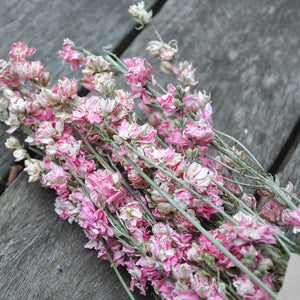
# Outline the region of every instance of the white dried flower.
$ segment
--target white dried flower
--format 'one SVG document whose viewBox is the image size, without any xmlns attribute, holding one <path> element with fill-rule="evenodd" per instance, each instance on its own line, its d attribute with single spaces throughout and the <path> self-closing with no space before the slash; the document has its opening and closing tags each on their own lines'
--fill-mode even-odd
<svg viewBox="0 0 300 300">
<path fill-rule="evenodd" d="M 15 161 L 20 161 L 25 159 L 26 154 L 26 150 L 19 148 L 21 149 L 16 149 L 13 153 L 14 158 L 15 156 Z"/>
<path fill-rule="evenodd" d="M 113 77 L 113 73 L 111 72 L 107 72 L 109 73 L 99 73 L 94 76 L 93 85 L 94 83 L 95 90 L 99 92 L 100 94 L 104 94 L 107 96 L 111 94 L 114 91 L 115 87 L 115 80 Z"/>
<path fill-rule="evenodd" d="M 43 161 L 38 160 L 34 159 L 29 159 L 31 160 L 25 160 L 25 167 L 24 171 L 25 171 L 28 173 L 29 177 L 29 182 L 34 182 L 38 180 L 42 171 L 44 171 L 44 165 Z"/>
<path fill-rule="evenodd" d="M 165 61 L 169 61 L 173 59 L 173 56 L 177 53 L 177 49 L 175 48 L 173 48 L 168 44 L 158 41 L 151 41 L 148 43 L 148 47 L 146 48 L 153 57 L 155 57 L 159 56 L 161 60 Z"/>
<path fill-rule="evenodd" d="M 137 4 L 138 5 L 133 5 L 129 7 L 128 11 L 131 16 L 137 23 L 141 25 L 138 29 L 141 29 L 145 26 L 143 25 L 149 24 L 152 20 L 152 11 L 147 12 L 145 8 L 145 5 L 143 1 L 142 1 Z"/>
<path fill-rule="evenodd" d="M 16 149 L 20 144 L 18 139 L 13 136 L 10 137 L 6 140 L 5 145 L 7 149 Z"/>
<path fill-rule="evenodd" d="M 88 56 L 87 59 L 84 70 L 82 70 L 83 75 L 87 76 L 91 76 L 96 73 L 102 72 L 106 72 L 110 70 L 110 64 L 101 56 Z"/>
</svg>

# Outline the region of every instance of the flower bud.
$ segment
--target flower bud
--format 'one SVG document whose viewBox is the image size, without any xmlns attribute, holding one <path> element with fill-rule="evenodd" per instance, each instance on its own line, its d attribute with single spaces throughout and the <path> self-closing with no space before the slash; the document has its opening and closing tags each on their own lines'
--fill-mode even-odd
<svg viewBox="0 0 300 300">
<path fill-rule="evenodd" d="M 193 150 L 190 148 L 189 148 L 186 153 L 187 157 L 190 158 L 193 156 Z"/>
<path fill-rule="evenodd" d="M 184 119 L 183 117 L 182 123 L 183 127 L 185 127 L 188 121 L 189 120 L 185 117 Z M 183 104 L 182 105 L 183 107 Z"/>
<path fill-rule="evenodd" d="M 174 105 L 178 108 L 183 108 L 184 107 L 182 103 L 179 101 L 174 101 Z"/>
<path fill-rule="evenodd" d="M 193 151 L 193 155 L 196 159 L 199 155 L 199 149 L 198 148 L 194 148 Z"/>
<path fill-rule="evenodd" d="M 181 126 L 180 121 L 177 119 L 174 120 L 174 125 L 178 128 L 182 127 Z"/>
<path fill-rule="evenodd" d="M 162 61 L 160 65 L 160 71 L 164 74 L 168 75 L 172 75 L 174 73 L 173 70 L 172 65 L 171 63 L 166 61 Z"/>
</svg>

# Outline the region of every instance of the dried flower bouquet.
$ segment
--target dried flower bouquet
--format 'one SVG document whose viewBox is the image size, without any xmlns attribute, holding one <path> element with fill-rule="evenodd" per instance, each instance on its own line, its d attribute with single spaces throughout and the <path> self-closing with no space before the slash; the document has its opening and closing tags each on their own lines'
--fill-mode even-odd
<svg viewBox="0 0 300 300">
<path fill-rule="evenodd" d="M 82 48 L 78 48 L 67 38 L 59 55 L 75 69 L 82 68 L 81 84 L 92 93 L 83 97 L 78 96 L 78 80 L 65 78 L 50 86 L 50 75 L 45 71 L 40 61 L 27 61 L 36 50 L 20 42 L 12 46 L 9 61 L 0 60 L 1 119 L 9 126 L 9 134 L 20 128 L 26 135 L 26 147 L 12 136 L 6 142 L 7 148 L 12 149 L 16 161 L 24 160 L 30 182 L 40 180 L 43 186 L 56 190 L 55 210 L 62 219 L 80 224 L 89 240 L 85 247 L 96 249 L 99 257 L 110 261 L 118 275 L 117 266 L 125 266 L 132 278 L 130 288 L 120 279 L 131 299 L 134 286 L 144 295 L 150 284 L 160 299 L 274 299 L 281 286 L 291 252 L 300 253 L 299 246 L 284 235 L 284 226 L 293 226 L 295 233 L 300 231 L 300 209 L 294 204 L 300 201 L 293 192 L 292 183 L 283 189 L 271 175 L 267 174 L 252 154 L 237 140 L 215 129 L 212 124 L 212 108 L 209 94 L 191 88 L 197 83 L 193 66 L 188 62 L 177 62 L 175 56 L 178 50 L 176 42 L 165 43 L 154 28 L 158 40 L 149 42 L 147 49 L 151 55 L 161 60 L 160 70 L 172 76 L 174 81 L 165 88 L 159 85 L 152 74 L 153 68 L 146 60 L 137 57 L 121 60 L 109 51 L 106 57 L 96 56 Z M 152 14 L 146 11 L 142 2 L 129 8 L 130 15 L 139 23 L 140 28 L 151 21 Z M 271 198 L 259 212 L 256 208 L 257 200 L 250 192 Z M 127 83 L 128 90 L 116 89 L 116 79 Z M 134 112 L 136 104 L 145 112 L 146 118 L 142 118 Z"/>
</svg>

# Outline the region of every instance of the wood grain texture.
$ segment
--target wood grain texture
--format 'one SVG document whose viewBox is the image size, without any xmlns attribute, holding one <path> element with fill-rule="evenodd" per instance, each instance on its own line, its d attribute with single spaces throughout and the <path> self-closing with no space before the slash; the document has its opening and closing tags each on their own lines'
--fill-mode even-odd
<svg viewBox="0 0 300 300">
<path fill-rule="evenodd" d="M 129 298 L 108 262 L 98 259 L 96 251 L 86 249 L 82 246 L 88 241 L 83 232 L 77 225 L 71 225 L 57 216 L 53 208 L 54 193 L 50 190 L 40 188 L 38 183 L 32 184 L 27 183 L 28 177 L 23 172 L 6 191 L 0 199 L 0 233 L 0 283 L 1 299 L 101 299 L 105 300 L 112 299 L 125 299 Z M 121 273 L 128 283 L 130 278 L 124 269 Z M 137 299 L 152 299 L 135 293 Z M 58 265 L 62 268 L 62 273 L 58 269 Z"/>
<path fill-rule="evenodd" d="M 281 181 L 283 185 L 285 185 L 290 181 L 293 183 L 294 187 L 294 191 L 297 195 L 299 199 L 300 195 L 300 146 L 299 144 L 295 151 L 291 157 L 291 158 L 280 175 L 280 181 Z"/>
<path fill-rule="evenodd" d="M 179 46 L 179 60 L 191 60 L 197 69 L 199 83 L 196 88 L 211 92 L 214 111 L 213 119 L 215 127 L 236 137 L 246 145 L 262 163 L 265 168 L 269 167 L 277 155 L 300 113 L 300 99 L 298 95 L 300 90 L 300 58 L 299 37 L 300 1 L 279 0 L 275 1 L 261 1 L 233 0 L 227 1 L 193 0 L 189 1 L 169 0 L 154 20 L 153 24 L 157 27 L 165 41 L 177 38 Z M 145 50 L 147 42 L 156 38 L 151 27 L 147 27 L 124 54 L 124 57 L 139 56 L 148 58 L 151 63 L 156 66 L 155 60 L 150 58 Z M 172 79 L 164 75 L 157 74 L 158 82 L 163 81 L 165 85 Z"/>
<path fill-rule="evenodd" d="M 127 12 L 128 6 L 136 1 L 132 0 L 103 0 L 99 1 L 95 0 L 54 0 L 50 1 L 40 0 L 27 1 L 23 0 L 13 0 L 9 1 L 2 1 L 1 5 L 0 20 L 0 35 L 1 39 L 0 52 L 0 58 L 7 59 L 11 44 L 18 42 L 20 40 L 37 49 L 37 53 L 33 57 L 34 59 L 41 60 L 47 70 L 52 74 L 53 82 L 63 75 L 66 76 L 73 76 L 68 65 L 64 68 L 61 63 L 61 59 L 57 53 L 61 48 L 61 45 L 64 39 L 68 37 L 74 41 L 77 46 L 83 47 L 96 54 L 99 54 L 104 46 L 111 45 L 114 47 L 128 34 L 135 25 Z M 155 1 L 150 0 L 149 5 Z"/>
<path fill-rule="evenodd" d="M 5 141 L 9 136 L 10 135 L 5 132 L 7 128 L 3 125 L 5 124 L 0 123 L 0 170 L 0 184 L 2 184 L 4 179 L 6 176 L 11 165 L 13 164 L 14 160 L 12 153 L 12 151 L 7 150 L 5 146 Z"/>
</svg>

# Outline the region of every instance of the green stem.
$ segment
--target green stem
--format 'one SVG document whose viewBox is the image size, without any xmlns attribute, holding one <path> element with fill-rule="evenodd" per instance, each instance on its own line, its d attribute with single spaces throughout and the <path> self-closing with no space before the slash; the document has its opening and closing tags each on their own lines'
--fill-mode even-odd
<svg viewBox="0 0 300 300">
<path fill-rule="evenodd" d="M 198 221 L 193 218 L 177 203 L 166 193 L 151 179 L 136 165 L 131 160 L 128 156 L 124 154 L 123 157 L 127 162 L 131 164 L 134 169 L 150 184 L 172 205 L 187 219 L 194 225 L 197 230 L 198 230 L 207 238 L 225 255 L 243 272 L 248 275 L 250 279 L 265 291 L 270 296 L 275 299 L 277 294 L 274 292 L 267 286 L 256 276 L 245 266 L 232 254 L 220 243 L 215 239 L 202 227 Z M 117 150 L 119 146 L 112 142 L 111 145 Z"/>
<path fill-rule="evenodd" d="M 237 202 L 250 214 L 257 217 L 258 221 L 259 221 L 264 224 L 265 224 L 265 221 L 258 215 L 254 212 L 242 201 L 231 192 L 227 189 L 218 183 L 218 182 L 211 178 L 212 181 L 221 189 L 233 199 Z M 280 244 L 289 256 L 290 254 L 291 256 L 291 252 L 283 242 L 281 239 L 281 237 L 282 237 L 280 233 L 274 233 L 276 239 Z"/>
<path fill-rule="evenodd" d="M 112 169 L 106 161 L 96 152 L 87 140 L 74 123 L 71 123 L 71 124 L 79 135 L 80 137 L 84 142 L 90 152 L 94 154 L 97 159 L 103 167 L 111 171 L 112 171 Z"/>
<path fill-rule="evenodd" d="M 215 129 L 214 130 L 215 132 L 224 136 L 230 139 L 242 147 L 249 155 L 256 164 L 261 170 L 262 171 L 264 172 L 264 168 L 261 165 L 256 159 L 254 156 L 243 144 L 233 137 L 222 132 Z"/>
<path fill-rule="evenodd" d="M 130 299 L 135 300 L 135 299 L 128 287 L 123 279 L 114 262 L 110 254 L 106 245 L 106 244 L 105 240 L 101 237 L 101 241 L 103 245 L 110 262 L 117 276 L 124 288 L 130 298 Z"/>
<path fill-rule="evenodd" d="M 232 223 L 237 225 L 237 222 L 230 216 L 223 211 L 218 207 L 207 200 L 193 189 L 181 180 L 167 170 L 165 169 L 153 162 L 138 151 L 132 147 L 129 143 L 124 140 L 123 141 L 124 145 L 141 158 L 152 165 L 156 168 L 161 171 L 167 175 L 175 181 L 183 186 L 188 190 L 194 195 L 202 200 L 216 210 L 224 217 L 232 222 Z M 114 142 L 111 142 L 111 146 L 112 144 Z"/>
<path fill-rule="evenodd" d="M 242 167 L 245 169 L 255 177 L 273 192 L 281 198 L 291 209 L 296 210 L 298 209 L 296 205 L 287 197 L 277 184 L 273 182 L 273 179 L 271 175 L 267 177 L 259 173 L 247 163 L 236 155 L 233 155 L 232 152 L 225 149 L 220 146 L 217 142 L 213 141 L 212 144 L 217 150 L 223 153 L 235 161 Z"/>
</svg>

